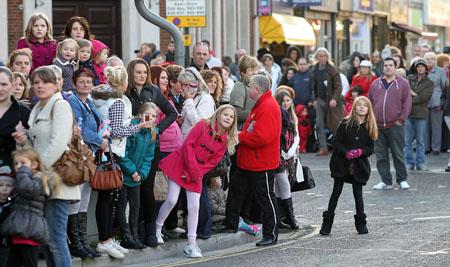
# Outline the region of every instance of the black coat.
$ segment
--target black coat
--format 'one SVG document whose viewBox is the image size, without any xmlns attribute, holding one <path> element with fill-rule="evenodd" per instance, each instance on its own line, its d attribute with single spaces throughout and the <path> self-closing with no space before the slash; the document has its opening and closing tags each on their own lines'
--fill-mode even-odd
<svg viewBox="0 0 450 267">
<path fill-rule="evenodd" d="M 367 182 L 370 176 L 371 170 L 368 158 L 373 152 L 374 148 L 374 141 L 373 141 L 364 125 L 348 124 L 346 120 L 343 120 L 339 125 L 333 141 L 334 147 L 329 166 L 330 166 L 331 176 L 336 179 L 344 179 L 344 181 L 349 183 L 366 185 Z M 345 154 L 351 149 L 362 149 L 363 152 L 360 158 L 350 160 L 345 159 Z M 354 175 L 349 175 L 350 165 L 353 162 Z"/>
<path fill-rule="evenodd" d="M 48 226 L 44 216 L 44 208 L 46 197 L 42 180 L 38 177 L 33 177 L 30 169 L 22 165 L 19 169 L 16 175 L 16 183 L 12 210 L 8 217 L 3 222 L 0 227 L 0 233 L 4 235 L 17 236 L 35 241 L 41 244 L 46 244 L 49 239 Z"/>
<path fill-rule="evenodd" d="M 29 118 L 30 108 L 23 104 L 15 100 L 14 96 L 11 96 L 12 103 L 10 107 L 6 112 L 0 119 L 0 166 L 5 165 L 11 165 L 11 152 L 16 149 L 16 143 L 14 139 L 11 135 L 15 130 L 15 128 L 19 121 L 21 121 L 23 126 L 27 129 L 29 128 L 27 123 Z"/>
<path fill-rule="evenodd" d="M 160 134 L 174 122 L 177 118 L 178 114 L 175 109 L 161 92 L 159 88 L 153 85 L 144 86 L 140 94 L 138 96 L 137 90 L 133 88 L 127 95 L 132 103 L 132 114 L 136 115 L 141 105 L 146 102 L 152 102 L 167 116 L 162 120 L 161 120 L 157 126 Z"/>
</svg>

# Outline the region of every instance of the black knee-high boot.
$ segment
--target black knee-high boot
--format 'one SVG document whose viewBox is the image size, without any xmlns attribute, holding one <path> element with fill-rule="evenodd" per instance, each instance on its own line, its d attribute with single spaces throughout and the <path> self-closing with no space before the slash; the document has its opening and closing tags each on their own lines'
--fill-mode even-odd
<svg viewBox="0 0 450 267">
<path fill-rule="evenodd" d="M 321 235 L 329 235 L 331 231 L 334 219 L 334 213 L 329 213 L 328 211 L 324 211 L 322 217 L 323 215 L 323 221 L 322 226 L 320 232 Z"/>
<path fill-rule="evenodd" d="M 285 211 L 284 211 L 281 198 L 276 198 L 277 205 L 279 214 L 279 229 L 291 229 L 289 225 L 287 224 L 287 220 L 285 216 Z"/>
<path fill-rule="evenodd" d="M 101 253 L 100 253 L 95 250 L 91 248 L 87 241 L 87 212 L 81 212 L 79 213 L 78 214 L 79 236 L 82 245 L 85 250 L 95 257 L 101 257 Z"/>
<path fill-rule="evenodd" d="M 290 227 L 290 228 L 294 230 L 298 230 L 300 228 L 299 227 L 295 218 L 294 210 L 293 209 L 292 198 L 288 198 L 280 201 L 282 209 L 284 210 L 285 218 L 286 218 L 286 222 Z"/>
<path fill-rule="evenodd" d="M 70 242 L 69 247 L 72 256 L 82 258 L 80 259 L 90 258 L 94 258 L 94 256 L 84 249 L 79 236 L 79 225 L 78 214 L 68 215 L 68 222 L 67 231 L 69 242 Z"/>
<path fill-rule="evenodd" d="M 363 214 L 358 214 L 354 215 L 355 221 L 355 225 L 358 233 L 361 234 L 367 234 L 368 232 L 367 226 L 366 214 L 362 213 Z"/>
</svg>

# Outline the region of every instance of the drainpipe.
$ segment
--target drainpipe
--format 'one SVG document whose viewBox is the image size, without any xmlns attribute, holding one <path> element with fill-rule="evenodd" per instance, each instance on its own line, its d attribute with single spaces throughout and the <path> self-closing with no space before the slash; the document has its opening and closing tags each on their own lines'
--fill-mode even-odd
<svg viewBox="0 0 450 267">
<path fill-rule="evenodd" d="M 156 14 L 145 6 L 144 0 L 135 0 L 135 4 L 138 11 L 143 18 L 153 24 L 157 26 L 170 33 L 174 41 L 175 47 L 175 60 L 176 64 L 181 66 L 185 66 L 184 57 L 184 44 L 183 37 L 179 29 L 175 25 L 164 18 Z"/>
</svg>

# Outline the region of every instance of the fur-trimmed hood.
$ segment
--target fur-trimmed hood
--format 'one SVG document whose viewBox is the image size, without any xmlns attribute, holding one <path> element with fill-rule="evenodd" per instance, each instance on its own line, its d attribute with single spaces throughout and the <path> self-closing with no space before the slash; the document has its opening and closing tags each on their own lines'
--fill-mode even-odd
<svg viewBox="0 0 450 267">
<path fill-rule="evenodd" d="M 97 86 L 92 89 L 91 96 L 92 96 L 94 100 L 107 100 L 111 98 L 122 98 L 123 94 L 120 92 L 111 88 L 108 84 L 104 84 L 104 85 Z"/>
</svg>

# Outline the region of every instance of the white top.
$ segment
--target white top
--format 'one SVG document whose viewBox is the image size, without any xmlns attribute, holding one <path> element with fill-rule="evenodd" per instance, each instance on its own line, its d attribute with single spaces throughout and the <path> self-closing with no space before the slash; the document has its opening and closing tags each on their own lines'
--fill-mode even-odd
<svg viewBox="0 0 450 267">
<path fill-rule="evenodd" d="M 202 119 L 207 119 L 211 117 L 214 113 L 215 109 L 215 103 L 213 98 L 208 92 L 204 92 L 198 95 L 193 99 L 186 99 L 183 104 L 183 108 L 181 113 L 184 118 L 184 121 L 181 127 L 182 135 L 184 140 L 192 127 Z"/>
</svg>

